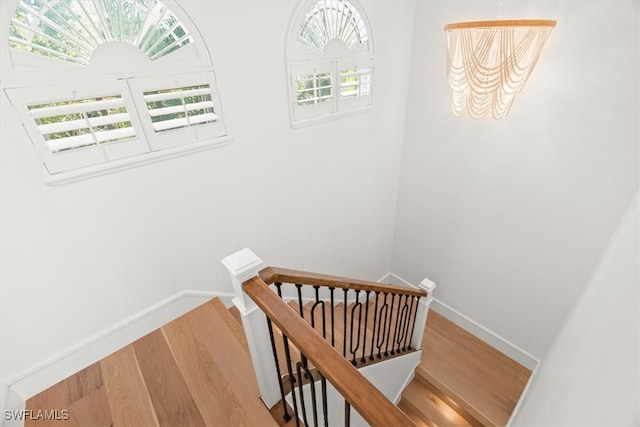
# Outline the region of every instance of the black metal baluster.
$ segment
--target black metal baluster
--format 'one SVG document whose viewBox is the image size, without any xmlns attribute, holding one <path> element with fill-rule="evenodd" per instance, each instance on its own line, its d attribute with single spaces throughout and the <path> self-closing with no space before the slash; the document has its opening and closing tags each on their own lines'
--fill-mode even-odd
<svg viewBox="0 0 640 427">
<path fill-rule="evenodd" d="M 409 350 L 410 348 L 411 347 L 407 345 L 407 342 L 409 338 L 409 333 L 412 322 L 415 323 L 414 306 L 416 297 L 412 294 L 407 319 L 406 334 L 403 346 L 403 351 Z"/>
<path fill-rule="evenodd" d="M 282 290 L 281 292 L 282 283 L 280 282 L 276 282 L 273 284 L 275 284 L 277 291 L 278 296 L 282 299 Z"/>
<path fill-rule="evenodd" d="M 407 301 L 409 297 L 408 295 L 405 295 L 405 301 L 400 312 L 400 320 L 398 323 L 398 335 L 397 339 L 393 345 L 397 345 L 397 351 L 399 354 L 402 350 L 401 345 L 407 333 L 407 318 L 408 308 Z"/>
<path fill-rule="evenodd" d="M 369 301 L 370 291 L 366 290 L 365 307 L 365 320 L 364 324 L 365 324 L 364 330 L 363 341 L 361 362 L 364 363 L 366 362 L 365 354 L 366 350 L 366 342 L 368 322 Z"/>
<path fill-rule="evenodd" d="M 344 422 L 345 427 L 350 427 L 350 411 L 351 407 L 348 401 L 345 398 L 345 424 Z"/>
<path fill-rule="evenodd" d="M 391 342 L 391 349 L 390 354 L 393 355 L 395 354 L 395 341 L 397 336 L 398 328 L 398 324 L 400 307 L 401 303 L 402 295 L 398 295 L 398 304 L 396 310 L 395 322 L 392 326 L 393 333 L 393 337 L 390 342 Z M 387 349 L 388 347 L 389 342 L 387 343 Z M 395 299 L 395 295 L 394 293 L 394 297 Z M 393 303 L 392 306 L 393 308 Z"/>
<path fill-rule="evenodd" d="M 402 350 L 404 351 L 409 350 L 409 344 L 408 346 L 407 342 L 409 339 L 409 333 L 411 330 L 411 324 L 416 321 L 415 317 L 413 315 L 413 305 L 416 299 L 415 295 L 411 295 L 411 301 L 409 304 L 409 308 L 407 312 L 407 333 L 406 333 L 404 338 L 404 342 L 402 345 Z"/>
<path fill-rule="evenodd" d="M 371 340 L 371 352 L 369 358 L 370 361 L 373 361 L 374 359 L 373 353 L 376 346 L 375 344 L 376 342 L 376 330 L 377 324 L 378 306 L 379 292 L 375 292 L 375 304 L 374 313 L 373 328 Z"/>
<path fill-rule="evenodd" d="M 407 302 L 408 295 L 398 295 L 398 308 L 396 312 L 396 319 L 395 330 L 393 333 L 393 340 L 391 343 L 391 354 L 400 353 L 400 342 L 402 342 L 403 327 L 405 318 L 404 313 L 406 312 Z M 404 298 L 404 303 L 402 302 Z"/>
<path fill-rule="evenodd" d="M 315 302 L 311 309 L 311 324 L 315 329 L 315 309 L 319 306 L 321 306 L 322 312 L 322 335 L 326 340 L 326 329 L 325 306 L 325 301 L 319 299 L 319 286 L 314 285 L 315 295 Z"/>
<path fill-rule="evenodd" d="M 350 331 L 350 344 L 349 348 L 352 355 L 352 361 L 351 363 L 355 366 L 357 366 L 357 360 L 356 362 L 357 355 L 357 351 L 360 345 L 360 332 L 362 316 L 362 305 L 359 300 L 359 294 L 360 290 L 356 290 L 356 297 L 355 302 L 351 310 Z M 355 312 L 358 308 L 358 320 L 357 337 L 355 349 L 353 344 L 354 330 L 354 324 Z"/>
<path fill-rule="evenodd" d="M 344 293 L 344 306 L 343 310 L 344 314 L 343 325 L 343 357 L 347 358 L 346 357 L 346 347 L 347 325 L 347 294 L 348 290 L 345 288 L 343 289 Z"/>
<path fill-rule="evenodd" d="M 328 413 L 327 390 L 327 385 L 326 378 L 318 371 L 321 380 L 321 384 L 323 412 L 323 423 L 324 427 L 328 427 Z"/>
<path fill-rule="evenodd" d="M 308 364 L 306 358 L 304 358 L 304 362 L 302 365 L 305 372 L 305 376 L 309 379 L 310 389 L 312 404 L 312 412 L 314 424 L 315 427 L 319 427 L 318 426 L 317 399 L 315 389 L 315 382 L 312 374 L 308 367 Z"/>
<path fill-rule="evenodd" d="M 383 304 L 380 309 L 380 313 L 378 321 L 378 330 L 377 343 L 378 352 L 377 356 L 380 360 L 381 356 L 382 349 L 384 342 L 384 338 L 386 334 L 387 324 L 388 311 L 387 296 L 388 295 L 385 291 L 384 296 Z M 384 321 L 383 318 L 383 311 L 384 313 Z"/>
<path fill-rule="evenodd" d="M 302 365 L 302 361 L 298 361 L 296 365 L 299 392 L 300 402 L 302 413 L 302 417 L 305 427 L 309 426 L 307 418 L 306 410 L 306 406 L 304 397 L 303 386 Z M 305 356 L 301 355 L 302 360 L 305 360 Z M 305 374 L 306 376 L 306 371 Z"/>
<path fill-rule="evenodd" d="M 411 344 L 415 327 L 415 325 L 417 318 L 417 313 L 419 306 L 419 304 L 420 296 L 417 296 L 416 299 L 416 303 L 414 311 L 414 320 L 412 325 L 410 337 L 409 342 L 409 350 L 411 350 Z"/>
<path fill-rule="evenodd" d="M 384 356 L 385 355 L 386 358 L 389 354 L 389 347 L 391 328 L 391 324 L 392 320 L 394 303 L 396 294 L 394 293 L 393 292 L 392 297 L 389 312 L 388 321 L 386 343 Z"/>
<path fill-rule="evenodd" d="M 334 289 L 336 288 L 331 287 L 329 288 L 330 292 L 330 296 L 331 314 L 331 344 L 335 349 L 335 335 L 334 308 Z"/>
<path fill-rule="evenodd" d="M 287 366 L 289 382 L 290 382 L 292 397 L 294 414 L 295 414 L 296 427 L 300 427 L 299 416 L 295 389 L 296 379 L 293 373 L 292 361 L 291 358 L 289 345 L 287 336 L 283 334 L 283 344 L 285 352 L 285 357 Z"/>
<path fill-rule="evenodd" d="M 302 297 L 302 284 L 295 284 L 295 285 L 297 289 L 298 299 L 299 309 L 299 313 L 302 318 L 304 318 L 304 313 Z"/>
<path fill-rule="evenodd" d="M 285 399 L 285 395 L 283 386 L 281 378 L 282 378 L 281 371 L 278 358 L 277 351 L 271 319 L 267 317 L 267 321 L 269 333 L 275 364 L 281 397 L 283 408 L 284 416 L 283 414 L 283 419 L 287 422 L 291 419 L 291 415 L 288 412 L 288 406 Z"/>
</svg>

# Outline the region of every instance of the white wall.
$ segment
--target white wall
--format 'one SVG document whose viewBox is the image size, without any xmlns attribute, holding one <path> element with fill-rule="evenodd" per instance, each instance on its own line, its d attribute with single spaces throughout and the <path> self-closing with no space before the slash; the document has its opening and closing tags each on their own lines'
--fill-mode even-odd
<svg viewBox="0 0 640 427">
<path fill-rule="evenodd" d="M 636 198 L 584 292 L 556 339 L 540 368 L 529 393 L 512 426 L 640 426 L 640 314 L 639 270 L 640 206 Z"/>
<path fill-rule="evenodd" d="M 230 279 L 219 260 L 244 247 L 250 247 L 268 264 L 373 279 L 389 272 L 391 255 L 415 6 L 414 2 L 363 2 L 375 39 L 375 85 L 374 106 L 372 112 L 298 130 L 290 129 L 287 106 L 284 52 L 287 26 L 297 1 L 181 1 L 182 6 L 196 22 L 213 54 L 228 124 L 234 138 L 231 145 L 151 165 L 57 187 L 43 185 L 38 158 L 4 95 L 2 99 L 1 154 L 1 354 L 2 381 L 7 382 L 151 305 L 185 289 L 231 291 Z"/>
<path fill-rule="evenodd" d="M 418 1 L 414 34 L 413 57 L 392 271 L 414 284 L 426 276 L 438 283 L 437 298 L 537 357 L 542 358 L 583 287 L 622 213 L 638 187 L 638 20 L 640 3 L 627 1 L 505 1 L 502 8 L 498 2 Z M 446 40 L 443 25 L 452 22 L 498 18 L 554 19 L 558 21 L 523 92 L 516 99 L 509 115 L 502 120 L 457 118 L 450 112 L 445 62 Z"/>
</svg>

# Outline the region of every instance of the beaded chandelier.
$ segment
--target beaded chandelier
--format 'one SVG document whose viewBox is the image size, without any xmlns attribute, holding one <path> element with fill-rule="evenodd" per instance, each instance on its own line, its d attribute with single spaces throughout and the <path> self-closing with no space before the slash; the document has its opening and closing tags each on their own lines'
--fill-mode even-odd
<svg viewBox="0 0 640 427">
<path fill-rule="evenodd" d="M 481 118 L 491 112 L 495 120 L 504 117 L 508 112 L 517 94 L 521 91 L 536 63 L 544 44 L 556 22 L 551 20 L 502 20 L 454 23 L 446 25 L 443 29 L 447 32 L 448 55 L 448 77 L 453 111 L 456 116 L 462 116 L 466 110 L 472 118 Z"/>
</svg>

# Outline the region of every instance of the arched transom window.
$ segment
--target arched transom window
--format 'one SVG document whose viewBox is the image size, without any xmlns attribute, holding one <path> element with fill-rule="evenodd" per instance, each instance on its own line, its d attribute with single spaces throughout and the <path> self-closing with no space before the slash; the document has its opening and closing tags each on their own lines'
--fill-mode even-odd
<svg viewBox="0 0 640 427">
<path fill-rule="evenodd" d="M 155 0 L 148 1 L 114 0 L 98 1 L 22 0 L 16 8 L 10 27 L 10 47 L 65 61 L 88 65 L 92 53 L 99 45 L 112 41 L 120 41 L 129 43 L 137 47 L 152 60 L 162 57 L 192 42 L 189 31 L 170 9 L 160 2 Z"/>
<path fill-rule="evenodd" d="M 294 127 L 307 125 L 367 110 L 372 103 L 373 85 L 373 46 L 369 25 L 362 9 L 354 2 L 343 0 L 302 1 L 293 19 L 289 31 L 287 51 L 287 60 L 289 83 L 291 122 Z"/>
</svg>

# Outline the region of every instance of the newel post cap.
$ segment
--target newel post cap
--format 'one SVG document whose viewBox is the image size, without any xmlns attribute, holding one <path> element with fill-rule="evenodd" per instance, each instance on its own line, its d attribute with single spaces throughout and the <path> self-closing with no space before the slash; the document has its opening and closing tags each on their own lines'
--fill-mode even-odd
<svg viewBox="0 0 640 427">
<path fill-rule="evenodd" d="M 427 278 L 426 278 L 421 281 L 419 287 L 430 293 L 436 288 L 436 283 Z"/>
<path fill-rule="evenodd" d="M 263 262 L 254 252 L 247 248 L 245 248 L 220 260 L 229 271 L 232 276 L 238 279 L 241 283 L 256 275 L 258 271 L 263 264 Z"/>
</svg>

